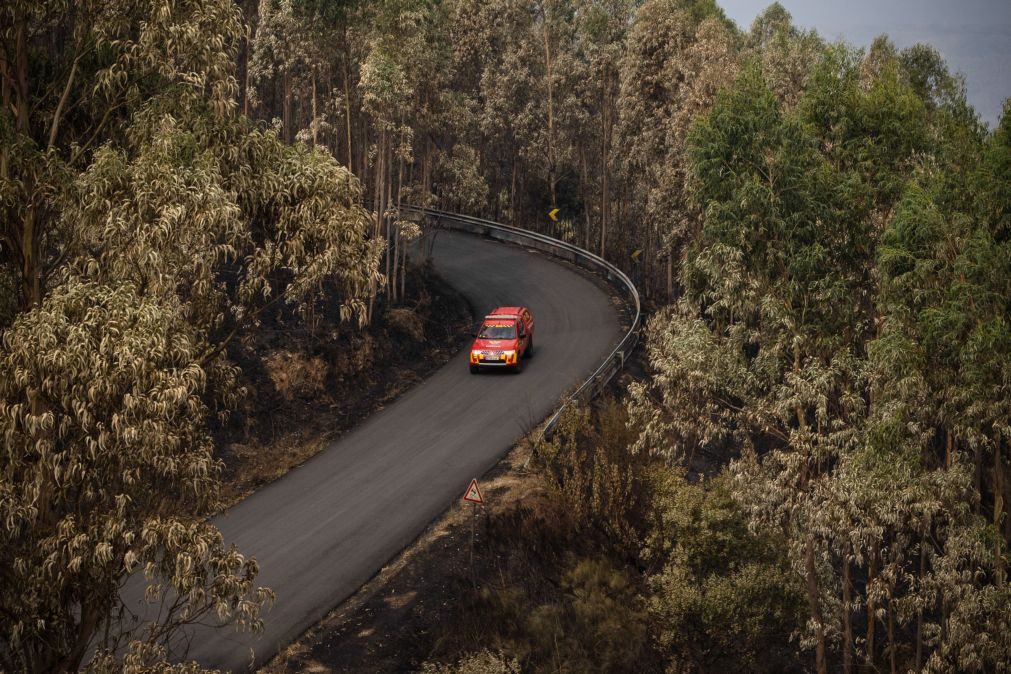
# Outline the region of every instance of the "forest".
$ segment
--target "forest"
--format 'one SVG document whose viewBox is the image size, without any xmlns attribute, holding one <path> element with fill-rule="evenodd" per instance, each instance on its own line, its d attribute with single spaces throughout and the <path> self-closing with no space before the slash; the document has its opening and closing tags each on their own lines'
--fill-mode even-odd
<svg viewBox="0 0 1011 674">
<path fill-rule="evenodd" d="M 545 604 L 529 586 L 473 604 L 513 616 L 509 633 L 491 625 L 448 647 L 425 671 L 1006 671 L 1011 660 L 1009 471 L 1011 420 L 1011 104 L 991 129 L 966 100 L 964 81 L 929 44 L 899 49 L 884 35 L 865 48 L 825 40 L 773 3 L 748 27 L 738 27 L 710 0 L 9 0 L 0 7 L 0 667 L 7 671 L 200 671 L 194 663 L 172 665 L 166 638 L 179 626 L 209 615 L 255 631 L 273 594 L 256 583 L 257 563 L 226 544 L 206 517 L 220 509 L 221 459 L 214 432 L 244 397 L 234 352 L 272 314 L 358 336 L 404 305 L 413 243 L 428 227 L 400 214 L 405 203 L 483 216 L 568 240 L 609 259 L 634 278 L 650 311 L 640 376 L 608 401 L 569 415 L 554 439 L 539 449 L 538 468 L 572 513 L 571 536 L 553 543 L 562 567 Z M 143 634 L 120 633 L 119 584 L 135 569 L 179 600 Z"/>
</svg>

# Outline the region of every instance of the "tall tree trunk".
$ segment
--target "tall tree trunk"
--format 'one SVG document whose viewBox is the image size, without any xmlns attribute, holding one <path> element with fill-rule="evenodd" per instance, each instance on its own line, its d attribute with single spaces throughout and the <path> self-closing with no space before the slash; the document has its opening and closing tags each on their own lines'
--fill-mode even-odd
<svg viewBox="0 0 1011 674">
<path fill-rule="evenodd" d="M 673 257 L 672 252 L 669 251 L 667 255 L 666 264 L 666 286 L 667 298 L 669 302 L 673 300 Z"/>
<path fill-rule="evenodd" d="M 996 583 L 998 587 L 1003 585 L 1005 581 L 1005 568 L 1003 554 L 1003 536 L 999 534 L 1003 533 L 1004 487 L 1004 476 L 1001 445 L 999 441 L 995 443 L 993 460 L 994 492 L 993 524 L 998 534 L 995 538 L 994 549 L 996 576 Z"/>
<path fill-rule="evenodd" d="M 866 663 L 868 667 L 873 668 L 875 660 L 875 640 L 876 610 L 875 603 L 871 596 L 871 588 L 877 576 L 878 552 L 878 543 L 875 539 L 872 543 L 868 559 L 867 596 L 866 617 L 867 626 L 866 631 Z"/>
<path fill-rule="evenodd" d="M 609 159 L 611 124 L 611 94 L 610 71 L 609 65 L 605 65 L 603 81 L 604 85 L 602 112 L 601 186 L 601 224 L 599 253 L 602 259 L 605 255 L 606 236 L 609 220 L 610 198 L 610 182 Z"/>
<path fill-rule="evenodd" d="M 825 629 L 820 606 L 819 589 L 815 561 L 814 541 L 813 534 L 807 533 L 805 541 L 805 570 L 809 608 L 812 619 L 816 626 L 816 667 L 818 674 L 827 674 L 827 668 L 825 646 Z"/>
<path fill-rule="evenodd" d="M 887 626 L 888 646 L 890 670 L 891 674 L 897 674 L 896 648 L 895 635 L 894 605 L 893 598 L 893 589 L 889 587 L 887 602 Z"/>
<path fill-rule="evenodd" d="M 588 249 L 590 236 L 591 218 L 590 209 L 591 205 L 589 185 L 588 170 L 585 148 L 581 143 L 579 149 L 581 171 L 580 176 L 580 191 L 583 204 L 584 218 L 584 228 L 583 246 Z"/>
<path fill-rule="evenodd" d="M 284 142 L 289 144 L 293 142 L 292 126 L 293 122 L 292 117 L 292 90 L 290 78 L 286 71 L 282 77 L 283 98 L 282 103 L 282 114 L 283 138 Z"/>
<path fill-rule="evenodd" d="M 399 230 L 393 230 L 394 243 L 392 293 L 394 302 L 402 300 L 402 293 L 398 293 L 398 278 L 402 279 L 403 274 L 398 271 L 398 265 L 400 256 L 401 240 Z M 400 212 L 401 202 L 401 197 L 403 190 L 404 161 L 401 158 L 398 162 L 398 176 L 397 181 L 396 204 L 398 213 Z"/>
<path fill-rule="evenodd" d="M 917 609 L 916 631 L 915 640 L 915 671 L 921 671 L 921 667 L 923 660 L 923 611 L 922 606 Z M 920 544 L 919 579 L 922 581 L 926 574 L 926 562 L 927 538 L 929 531 L 924 532 L 923 539 Z"/>
<path fill-rule="evenodd" d="M 20 239 L 21 275 L 21 306 L 26 310 L 39 305 L 42 298 L 42 276 L 43 276 L 38 206 L 34 198 L 35 187 L 33 178 L 28 174 L 24 179 L 24 193 L 29 195 L 21 225 Z M 27 20 L 23 15 L 17 22 L 15 42 L 14 76 L 13 80 L 15 112 L 15 127 L 18 133 L 26 137 L 30 136 L 29 72 Z"/>
<path fill-rule="evenodd" d="M 551 203 L 551 209 L 557 208 L 556 177 L 556 159 L 554 114 L 552 61 L 550 45 L 549 20 L 546 6 L 543 15 L 544 26 L 543 37 L 545 55 L 547 94 L 548 136 L 548 174 Z"/>
<path fill-rule="evenodd" d="M 315 148 L 318 142 L 318 115 L 317 92 L 316 70 L 314 66 L 311 76 L 311 111 L 312 117 L 311 128 L 312 146 Z"/>
<path fill-rule="evenodd" d="M 392 202 L 392 165 L 393 161 L 392 142 L 392 138 L 389 143 L 388 156 L 384 157 L 384 173 L 383 177 L 384 203 L 383 218 L 386 243 L 385 256 L 385 265 L 387 284 L 387 296 L 391 296 L 392 290 L 389 284 L 391 277 L 391 256 L 393 252 L 392 229 L 391 219 L 386 214 Z"/>
<path fill-rule="evenodd" d="M 852 619 L 852 596 L 850 548 L 848 544 L 844 547 L 842 563 L 842 584 L 843 600 L 842 604 L 843 632 L 843 640 L 842 649 L 844 674 L 853 674 L 853 642 Z"/>
<path fill-rule="evenodd" d="M 1003 448 L 1007 446 L 1007 442 L 998 439 L 997 450 L 1001 455 L 1001 469 L 1003 489 L 1002 488 L 1002 496 L 1007 497 L 1008 487 L 1006 476 Z M 1005 513 L 1003 520 L 1004 543 L 1006 547 L 1011 544 L 1011 518 Z M 1003 501 L 1006 509 L 1006 497 Z"/>
<path fill-rule="evenodd" d="M 351 50 L 348 35 L 347 26 L 345 23 L 344 30 L 344 42 L 346 51 L 345 56 L 343 72 L 344 95 L 347 149 L 347 166 L 350 171 L 352 167 L 352 125 L 350 95 L 350 72 Z"/>
<path fill-rule="evenodd" d="M 510 195 L 510 224 L 516 226 L 516 214 L 515 209 L 516 203 L 517 175 L 518 169 L 516 156 L 514 151 L 512 165 L 512 169 Z"/>
<path fill-rule="evenodd" d="M 373 233 L 373 238 L 378 240 L 381 236 L 382 226 L 382 215 L 384 210 L 382 194 L 383 182 L 383 166 L 385 132 L 379 131 L 377 137 L 376 165 L 374 175 L 374 190 L 373 194 L 375 219 Z M 378 289 L 374 280 L 370 280 L 370 294 L 368 314 L 368 319 L 371 324 L 374 313 L 374 307 Z"/>
<path fill-rule="evenodd" d="M 432 190 L 431 180 L 432 166 L 432 141 L 426 136 L 425 143 L 424 162 L 422 170 L 423 193 L 426 200 L 426 205 L 428 205 Z"/>
<path fill-rule="evenodd" d="M 979 516 L 982 502 L 982 487 L 983 459 L 982 450 L 978 445 L 974 450 L 974 485 L 976 493 L 979 498 L 974 499 L 974 511 Z"/>
</svg>

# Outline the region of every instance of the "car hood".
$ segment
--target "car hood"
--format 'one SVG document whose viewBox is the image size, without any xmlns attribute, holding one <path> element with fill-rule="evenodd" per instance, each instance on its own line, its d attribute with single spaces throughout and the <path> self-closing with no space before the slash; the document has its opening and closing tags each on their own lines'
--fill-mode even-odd
<svg viewBox="0 0 1011 674">
<path fill-rule="evenodd" d="M 490 340 L 477 338 L 473 343 L 472 350 L 515 350 L 518 345 L 518 340 Z"/>
</svg>

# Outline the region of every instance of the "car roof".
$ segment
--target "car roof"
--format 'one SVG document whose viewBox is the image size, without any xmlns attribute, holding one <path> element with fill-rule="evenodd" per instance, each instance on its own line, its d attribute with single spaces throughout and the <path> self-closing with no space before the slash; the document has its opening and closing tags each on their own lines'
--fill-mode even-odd
<svg viewBox="0 0 1011 674">
<path fill-rule="evenodd" d="M 502 315 L 517 316 L 526 308 L 517 306 L 502 306 L 504 307 L 499 307 L 493 310 L 489 315 Z"/>
</svg>

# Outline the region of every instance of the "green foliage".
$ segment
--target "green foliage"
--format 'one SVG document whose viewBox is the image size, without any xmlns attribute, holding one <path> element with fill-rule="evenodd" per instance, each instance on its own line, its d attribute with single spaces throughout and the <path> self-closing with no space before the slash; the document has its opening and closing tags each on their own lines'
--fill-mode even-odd
<svg viewBox="0 0 1011 674">
<path fill-rule="evenodd" d="M 638 601 L 645 602 L 648 618 L 644 623 L 654 646 L 671 667 L 693 670 L 738 666 L 774 670 L 783 665 L 779 654 L 789 653 L 789 636 L 803 624 L 802 595 L 798 578 L 791 573 L 782 540 L 773 535 L 751 533 L 747 514 L 736 502 L 728 472 L 709 483 L 689 483 L 681 471 L 671 469 L 666 458 L 645 452 L 632 453 L 638 422 L 627 423 L 621 407 L 609 402 L 593 413 L 568 413 L 560 423 L 551 444 L 538 450 L 579 530 L 595 532 L 617 556 L 634 556 L 646 573 L 647 586 L 638 591 Z M 620 577 L 611 579 L 600 562 L 581 561 L 563 577 L 562 586 L 572 592 L 577 580 L 610 587 L 610 593 L 623 588 Z M 608 594 L 594 600 L 595 613 L 607 614 Z M 552 606 L 544 619 L 546 625 L 560 621 L 557 606 Z M 603 629 L 595 619 L 574 632 L 583 636 L 593 623 Z M 560 641 L 573 631 L 555 627 Z M 778 654 L 769 661 L 770 649 Z"/>
<path fill-rule="evenodd" d="M 561 570 L 560 593 L 555 597 L 529 596 L 518 588 L 484 591 L 478 610 L 487 623 L 481 633 L 481 640 L 501 645 L 503 651 L 518 658 L 524 671 L 598 672 L 635 671 L 642 660 L 647 643 L 646 621 L 641 599 L 627 573 L 605 560 L 589 558 L 570 558 Z"/>
<path fill-rule="evenodd" d="M 688 140 L 688 167 L 694 199 L 704 211 L 703 224 L 681 260 L 684 298 L 652 319 L 647 339 L 652 379 L 631 389 L 630 416 L 638 430 L 637 446 L 685 466 L 698 451 L 740 451 L 729 490 L 752 532 L 782 538 L 788 561 L 781 571 L 803 579 L 809 618 L 802 643 L 816 647 L 818 669 L 824 669 L 836 623 L 844 626 L 843 656 L 853 658 L 856 606 L 873 606 L 870 634 L 879 618 L 941 636 L 929 642 L 936 657 L 954 647 L 945 636 L 955 613 L 936 615 L 936 606 L 961 604 L 979 625 L 995 625 L 1004 618 L 972 607 L 989 605 L 990 583 L 977 581 L 946 588 L 938 579 L 955 567 L 993 575 L 999 588 L 1005 575 L 1003 519 L 1007 368 L 1008 257 L 979 204 L 988 203 L 1001 220 L 1000 183 L 986 177 L 1001 172 L 986 166 L 976 124 L 956 97 L 922 91 L 924 74 L 908 68 L 932 69 L 925 54 L 904 62 L 884 39 L 865 54 L 838 45 L 825 49 L 793 101 L 768 82 L 768 63 L 755 60 L 695 123 Z M 971 510 L 970 470 L 956 453 L 962 443 L 973 450 L 978 475 L 984 451 L 993 456 L 991 554 L 964 554 L 948 544 L 983 526 Z M 671 595 L 672 616 L 698 626 L 704 611 L 707 584 L 687 562 L 664 573 L 661 583 Z M 788 20 L 780 8 L 755 27 L 754 45 L 773 42 Z M 983 640 L 981 663 L 996 663 L 1001 649 Z M 938 432 L 950 437 L 944 459 L 937 458 Z M 987 147 L 1001 158 L 999 131 Z M 740 593 L 753 592 L 745 573 Z M 901 582 L 906 576 L 919 579 L 912 588 Z"/>
<path fill-rule="evenodd" d="M 537 456 L 545 465 L 547 476 L 578 523 L 598 532 L 599 541 L 617 545 L 620 550 L 633 550 L 643 534 L 642 516 L 649 510 L 649 486 L 642 478 L 640 467 L 644 462 L 627 452 L 633 436 L 626 425 L 626 414 L 623 407 L 614 401 L 607 401 L 590 424 L 588 411 L 568 411 L 562 418 L 551 442 L 538 445 Z"/>
<path fill-rule="evenodd" d="M 446 196 L 446 200 L 458 204 L 457 208 L 462 212 L 480 212 L 486 204 L 488 195 L 488 186 L 479 170 L 480 161 L 477 151 L 470 146 L 457 144 L 448 156 L 440 156 L 436 168 L 435 190 Z"/>
<path fill-rule="evenodd" d="M 657 474 L 655 479 L 659 482 L 653 504 L 656 520 L 646 541 L 645 558 L 662 569 L 650 578 L 649 610 L 657 646 L 684 670 L 699 671 L 737 665 L 753 671 L 775 671 L 783 664 L 769 657 L 770 652 L 787 652 L 789 636 L 803 624 L 803 596 L 798 577 L 790 575 L 781 540 L 749 532 L 747 517 L 732 498 L 729 474 L 725 473 L 710 483 L 688 483 L 682 476 Z"/>
</svg>

